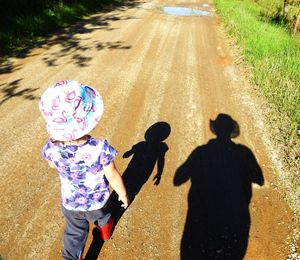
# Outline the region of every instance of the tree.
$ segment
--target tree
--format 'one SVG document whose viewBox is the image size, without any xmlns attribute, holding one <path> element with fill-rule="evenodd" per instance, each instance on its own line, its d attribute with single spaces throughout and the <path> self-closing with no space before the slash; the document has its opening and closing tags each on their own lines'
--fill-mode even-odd
<svg viewBox="0 0 300 260">
<path fill-rule="evenodd" d="M 298 13 L 294 27 L 293 32 L 295 35 L 297 33 L 300 22 L 300 7 Z"/>
</svg>

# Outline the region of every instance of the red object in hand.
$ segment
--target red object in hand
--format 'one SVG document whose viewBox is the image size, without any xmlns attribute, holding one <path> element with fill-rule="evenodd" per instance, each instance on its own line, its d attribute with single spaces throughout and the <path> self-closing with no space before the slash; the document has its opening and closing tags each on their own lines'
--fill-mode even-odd
<svg viewBox="0 0 300 260">
<path fill-rule="evenodd" d="M 111 236 L 111 233 L 114 226 L 114 221 L 112 217 L 111 216 L 109 220 L 102 228 L 101 226 L 97 226 L 98 230 L 100 231 L 100 235 L 103 241 L 107 241 Z"/>
</svg>

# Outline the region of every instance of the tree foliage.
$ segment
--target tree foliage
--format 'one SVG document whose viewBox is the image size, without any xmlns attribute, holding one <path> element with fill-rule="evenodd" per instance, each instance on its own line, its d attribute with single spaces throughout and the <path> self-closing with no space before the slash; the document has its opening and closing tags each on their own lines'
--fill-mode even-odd
<svg viewBox="0 0 300 260">
<path fill-rule="evenodd" d="M 69 4 L 74 3 L 77 1 L 75 0 L 25 0 L 27 1 L 21 0 L 0 0 L 0 22 L 6 22 L 12 20 L 16 17 L 21 16 L 35 15 L 40 13 L 44 10 L 58 4 Z"/>
<path fill-rule="evenodd" d="M 262 7 L 262 10 L 261 15 L 264 20 L 287 25 L 292 32 L 297 33 L 299 29 L 299 22 L 300 0 L 251 0 L 256 3 Z"/>
</svg>

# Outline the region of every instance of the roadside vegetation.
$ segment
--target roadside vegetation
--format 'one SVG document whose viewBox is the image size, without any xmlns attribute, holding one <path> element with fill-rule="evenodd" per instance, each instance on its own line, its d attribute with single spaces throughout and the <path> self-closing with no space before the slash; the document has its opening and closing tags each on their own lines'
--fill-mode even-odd
<svg viewBox="0 0 300 260">
<path fill-rule="evenodd" d="M 272 112 L 269 116 L 271 127 L 274 130 L 272 134 L 277 143 L 281 147 L 282 155 L 287 170 L 282 173 L 285 176 L 279 176 L 285 187 L 288 199 L 293 209 L 300 215 L 300 206 L 299 202 L 300 192 L 300 79 L 300 45 L 299 20 L 300 1 L 274 0 L 214 0 L 217 11 L 228 31 L 236 41 L 240 49 L 241 55 L 245 64 L 251 71 L 250 79 L 258 89 L 267 99 L 272 108 Z"/>
<path fill-rule="evenodd" d="M 61 28 L 67 27 L 77 20 L 104 8 L 104 7 L 124 1 L 122 0 L 30 0 L 26 1 L 20 0 L 1 0 L 0 19 L 0 62 L 4 60 L 6 55 L 12 56 L 17 55 L 28 46 L 40 40 L 47 35 Z"/>
</svg>

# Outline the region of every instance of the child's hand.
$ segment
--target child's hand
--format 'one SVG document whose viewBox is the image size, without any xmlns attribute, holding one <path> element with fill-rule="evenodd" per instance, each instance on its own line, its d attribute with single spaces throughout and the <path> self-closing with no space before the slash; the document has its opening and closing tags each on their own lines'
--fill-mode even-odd
<svg viewBox="0 0 300 260">
<path fill-rule="evenodd" d="M 130 201 L 129 202 L 129 198 L 127 194 L 122 196 L 119 195 L 118 201 L 121 201 L 123 204 L 120 206 L 123 207 L 125 210 L 128 206 Z"/>
<path fill-rule="evenodd" d="M 131 156 L 133 153 L 131 149 L 130 151 L 128 151 L 123 154 L 123 158 L 127 158 Z"/>
</svg>

